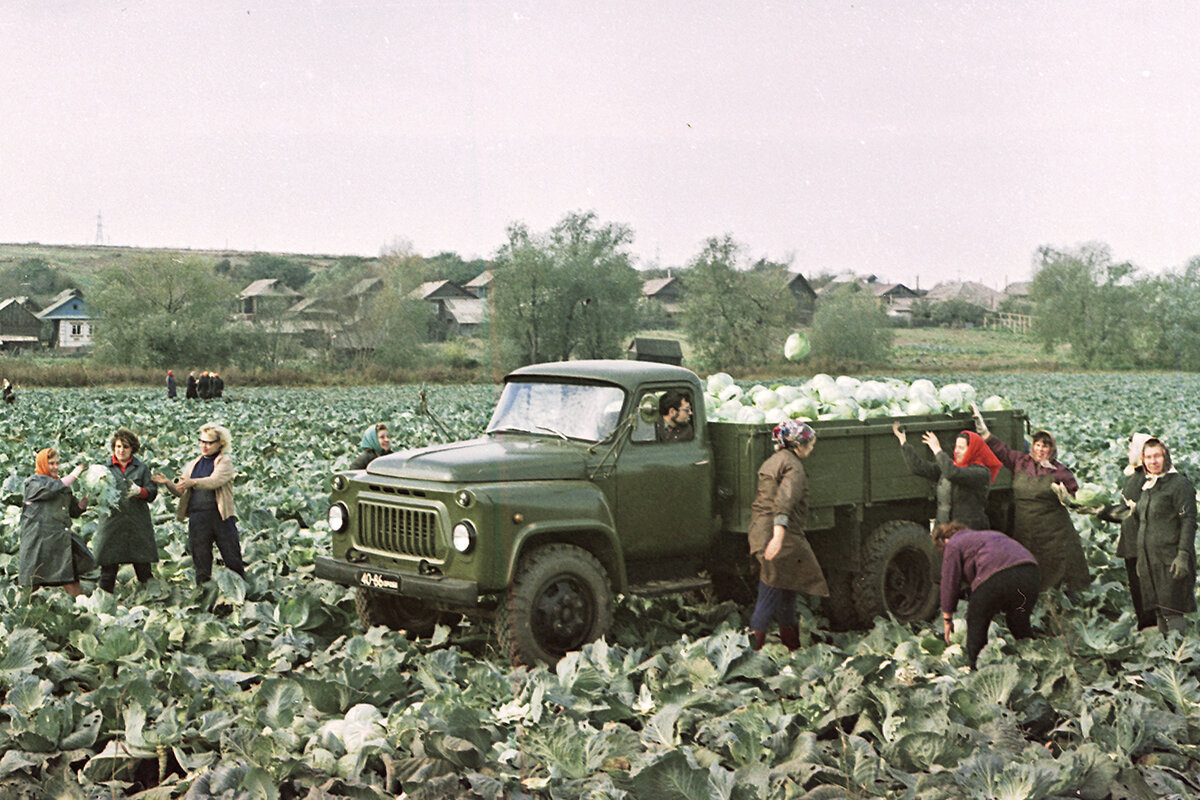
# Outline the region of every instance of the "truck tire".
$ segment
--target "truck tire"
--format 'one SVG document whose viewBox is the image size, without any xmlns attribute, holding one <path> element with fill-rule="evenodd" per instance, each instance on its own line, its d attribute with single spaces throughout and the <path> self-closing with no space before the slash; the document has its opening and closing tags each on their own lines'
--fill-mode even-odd
<svg viewBox="0 0 1200 800">
<path fill-rule="evenodd" d="M 415 599 L 371 591 L 357 586 L 355 594 L 355 605 L 359 621 L 364 630 L 376 625 L 381 625 L 397 630 L 404 631 L 409 638 L 421 638 L 431 636 L 439 619 L 439 612 Z"/>
<path fill-rule="evenodd" d="M 863 624 L 870 624 L 875 617 L 890 615 L 900 622 L 931 619 L 938 602 L 938 584 L 935 579 L 939 559 L 928 530 L 920 524 L 906 520 L 892 520 L 882 524 L 871 533 L 864 544 L 862 566 L 855 581 L 856 604 Z"/>
<path fill-rule="evenodd" d="M 514 664 L 555 663 L 565 654 L 601 637 L 610 629 L 613 617 L 613 596 L 606 571 L 592 554 L 580 547 L 567 544 L 551 544 L 536 549 L 522 559 L 515 579 L 502 602 L 498 620 L 497 636 L 501 650 Z"/>
</svg>

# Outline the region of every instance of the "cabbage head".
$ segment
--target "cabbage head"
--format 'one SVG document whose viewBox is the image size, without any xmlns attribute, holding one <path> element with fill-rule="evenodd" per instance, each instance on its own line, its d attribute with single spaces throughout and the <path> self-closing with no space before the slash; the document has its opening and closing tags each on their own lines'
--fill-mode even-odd
<svg viewBox="0 0 1200 800">
<path fill-rule="evenodd" d="M 734 384 L 734 379 L 728 374 L 723 372 L 719 372 L 708 376 L 706 387 L 708 393 L 716 395 L 720 393 L 723 389 Z"/>
<path fill-rule="evenodd" d="M 1005 398 L 997 395 L 992 395 L 985 399 L 981 405 L 981 410 L 990 412 L 1008 410 L 1012 408 L 1011 402 Z"/>
<path fill-rule="evenodd" d="M 805 358 L 809 353 L 811 349 L 811 345 L 808 339 L 803 333 L 798 332 L 794 332 L 787 337 L 784 347 L 784 354 L 787 359 L 793 361 L 799 361 Z"/>
<path fill-rule="evenodd" d="M 1109 505 L 1112 501 L 1112 494 L 1107 488 L 1098 484 L 1085 482 L 1080 485 L 1075 494 L 1075 502 L 1082 506 L 1093 507 Z"/>
</svg>

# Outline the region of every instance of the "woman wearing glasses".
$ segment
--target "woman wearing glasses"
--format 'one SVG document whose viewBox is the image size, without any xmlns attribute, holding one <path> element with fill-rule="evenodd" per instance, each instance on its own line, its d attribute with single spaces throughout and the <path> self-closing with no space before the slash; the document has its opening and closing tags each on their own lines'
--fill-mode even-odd
<svg viewBox="0 0 1200 800">
<path fill-rule="evenodd" d="M 199 429 L 199 456 L 183 469 L 183 476 L 173 481 L 158 473 L 151 477 L 154 482 L 164 486 L 180 499 L 176 519 L 188 521 L 188 539 L 198 584 L 208 581 L 212 575 L 212 548 L 215 543 L 227 567 L 245 579 L 246 575 L 236 523 L 236 511 L 232 490 L 232 482 L 235 476 L 233 464 L 228 452 L 231 440 L 228 428 L 210 422 Z"/>
</svg>

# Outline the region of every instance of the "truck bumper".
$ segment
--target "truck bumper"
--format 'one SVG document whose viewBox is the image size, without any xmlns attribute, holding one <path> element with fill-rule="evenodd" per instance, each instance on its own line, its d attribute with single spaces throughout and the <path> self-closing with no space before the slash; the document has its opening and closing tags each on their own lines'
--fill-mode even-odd
<svg viewBox="0 0 1200 800">
<path fill-rule="evenodd" d="M 475 582 L 436 576 L 416 575 L 352 563 L 319 555 L 315 560 L 315 573 L 316 577 L 348 586 L 365 588 L 384 593 L 437 601 L 458 606 L 475 606 L 478 600 L 478 587 Z"/>
</svg>

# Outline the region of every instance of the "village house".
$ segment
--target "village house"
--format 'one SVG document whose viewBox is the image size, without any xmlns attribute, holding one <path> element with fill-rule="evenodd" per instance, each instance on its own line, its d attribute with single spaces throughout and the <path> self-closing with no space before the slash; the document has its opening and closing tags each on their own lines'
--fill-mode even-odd
<svg viewBox="0 0 1200 800">
<path fill-rule="evenodd" d="M 75 289 L 67 289 L 56 296 L 36 316 L 43 322 L 50 322 L 51 330 L 48 346 L 57 350 L 70 351 L 80 351 L 93 345 L 96 319 L 85 303 L 81 293 Z"/>
</svg>

